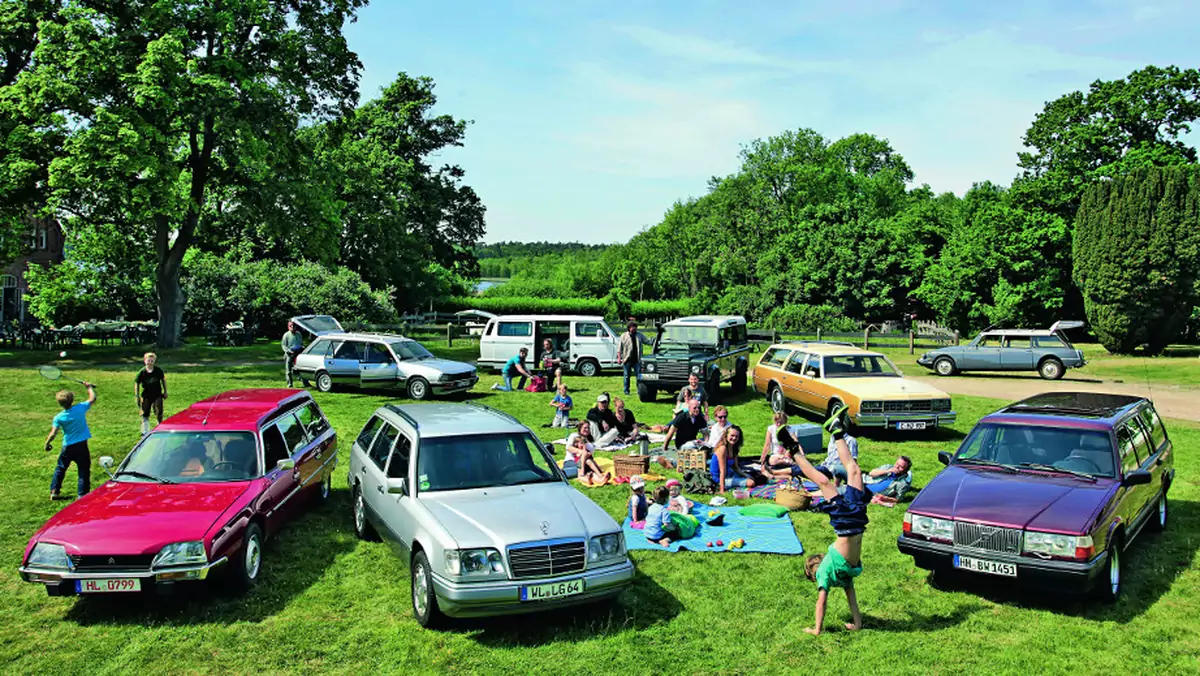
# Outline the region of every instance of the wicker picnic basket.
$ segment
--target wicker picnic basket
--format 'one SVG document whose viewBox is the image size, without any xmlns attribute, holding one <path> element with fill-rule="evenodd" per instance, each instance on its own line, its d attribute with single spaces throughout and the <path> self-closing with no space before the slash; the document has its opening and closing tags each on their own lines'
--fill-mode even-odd
<svg viewBox="0 0 1200 676">
<path fill-rule="evenodd" d="M 776 490 L 775 497 L 775 502 L 780 505 L 787 507 L 790 511 L 801 511 L 807 509 L 811 503 L 811 497 L 804 491 L 786 486 L 781 486 Z"/>
<path fill-rule="evenodd" d="M 648 471 L 650 456 L 617 454 L 613 456 L 614 470 L 617 477 L 630 477 L 634 475 L 644 474 Z"/>
<path fill-rule="evenodd" d="M 694 449 L 682 449 L 678 451 L 678 469 L 681 473 L 687 470 L 696 470 L 707 471 L 707 456 L 705 450 L 700 448 Z"/>
</svg>

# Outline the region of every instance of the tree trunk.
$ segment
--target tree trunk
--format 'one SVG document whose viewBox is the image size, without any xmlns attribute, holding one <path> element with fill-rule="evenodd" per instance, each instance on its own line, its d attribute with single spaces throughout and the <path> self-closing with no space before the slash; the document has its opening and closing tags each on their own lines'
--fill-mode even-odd
<svg viewBox="0 0 1200 676">
<path fill-rule="evenodd" d="M 159 320 L 157 346 L 163 348 L 181 347 L 182 322 L 185 300 L 183 291 L 180 285 L 180 267 L 171 265 L 160 265 L 157 272 L 156 287 L 158 299 L 158 322 Z"/>
</svg>

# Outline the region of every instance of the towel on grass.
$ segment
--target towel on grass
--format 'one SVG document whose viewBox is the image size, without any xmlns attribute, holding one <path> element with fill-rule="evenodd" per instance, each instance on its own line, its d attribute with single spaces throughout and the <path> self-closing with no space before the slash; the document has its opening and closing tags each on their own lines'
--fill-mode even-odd
<svg viewBox="0 0 1200 676">
<path fill-rule="evenodd" d="M 628 483 L 628 477 L 615 477 L 614 462 L 612 458 L 599 456 L 592 456 L 596 463 L 603 472 L 614 474 L 614 477 L 606 484 L 585 484 L 578 481 L 578 476 L 572 477 L 575 482 L 582 486 L 592 488 L 604 485 L 624 484 Z M 649 482 L 664 480 L 665 476 L 650 473 L 646 473 L 641 475 L 645 481 Z M 560 468 L 564 468 L 565 458 L 557 461 Z"/>
<path fill-rule="evenodd" d="M 668 551 L 676 552 L 683 548 L 692 551 L 773 553 L 793 555 L 804 554 L 804 549 L 796 534 L 791 519 L 784 517 L 758 517 L 741 515 L 741 507 L 711 507 L 707 505 L 696 504 L 690 512 L 701 522 L 693 538 L 673 542 L 667 547 L 651 543 L 645 536 L 644 531 L 635 529 L 627 516 L 623 524 L 627 549 Z M 707 522 L 709 510 L 715 510 L 724 515 L 724 524 L 720 526 L 709 526 Z M 739 538 L 745 539 L 745 547 L 738 549 L 728 549 L 729 543 Z M 724 545 L 718 548 L 715 544 L 717 540 L 723 541 Z M 711 548 L 707 546 L 708 541 L 715 543 Z"/>
</svg>

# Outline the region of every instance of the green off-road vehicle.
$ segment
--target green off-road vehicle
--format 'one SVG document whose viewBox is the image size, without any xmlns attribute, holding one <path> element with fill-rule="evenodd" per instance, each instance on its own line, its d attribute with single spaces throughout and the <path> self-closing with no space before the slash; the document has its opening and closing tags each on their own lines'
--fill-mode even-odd
<svg viewBox="0 0 1200 676">
<path fill-rule="evenodd" d="M 687 385 L 689 374 L 697 374 L 711 401 L 716 402 L 720 397 L 720 383 L 728 381 L 734 394 L 745 390 L 747 382 L 748 361 L 751 350 L 747 337 L 747 326 L 745 318 L 740 316 L 696 316 L 682 318 L 658 325 L 652 349 L 640 362 L 639 399 L 643 402 L 653 402 L 660 390 L 675 393 Z"/>
</svg>

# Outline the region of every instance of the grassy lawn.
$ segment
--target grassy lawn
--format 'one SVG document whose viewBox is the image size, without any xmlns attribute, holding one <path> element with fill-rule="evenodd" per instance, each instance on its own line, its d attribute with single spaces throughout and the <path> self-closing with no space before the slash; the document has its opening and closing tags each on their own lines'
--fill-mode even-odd
<svg viewBox="0 0 1200 676">
<path fill-rule="evenodd" d="M 333 500 L 327 507 L 303 514 L 268 544 L 261 584 L 244 599 L 204 590 L 170 599 L 49 599 L 40 586 L 22 583 L 16 572 L 28 536 L 64 503 L 50 503 L 47 487 L 55 456 L 40 449 L 55 410 L 55 386 L 27 368 L 0 368 L 0 438 L 7 460 L 0 467 L 0 595 L 0 662 L 8 673 L 267 672 L 402 670 L 531 673 L 768 673 L 885 671 L 892 673 L 1127 671 L 1200 672 L 1200 568 L 1195 552 L 1200 543 L 1200 426 L 1167 421 L 1176 447 L 1178 478 L 1172 492 L 1172 522 L 1166 534 L 1143 536 L 1125 560 L 1126 594 L 1113 606 L 983 585 L 939 590 L 895 548 L 904 509 L 873 508 L 864 546 L 865 570 L 857 585 L 866 628 L 858 634 L 835 630 L 816 639 L 800 631 L 811 624 L 816 589 L 803 578 L 801 557 L 745 554 L 634 552 L 638 575 L 631 588 L 612 604 L 512 618 L 455 622 L 446 631 L 422 631 L 411 618 L 408 571 L 385 544 L 359 542 L 353 536 L 346 479 L 349 443 L 373 409 L 395 398 L 385 393 L 315 393 L 343 440 Z M 278 347 L 265 343 L 241 350 L 188 347 L 160 358 L 170 383 L 169 413 L 226 388 L 282 384 L 281 367 L 218 367 L 234 359 L 274 359 Z M 99 400 L 91 416 L 93 456 L 122 456 L 137 439 L 138 423 L 131 392 L 135 367 L 99 369 L 76 362 L 73 374 L 98 383 Z M 935 453 L 952 449 L 979 417 L 1005 402 L 956 396 L 959 424 L 930 438 L 884 437 L 861 439 L 862 464 L 871 468 L 906 453 L 915 459 L 917 486 L 925 486 L 940 467 Z M 496 376 L 488 372 L 469 399 L 512 412 L 548 441 L 563 432 L 540 427 L 551 419 L 550 395 L 489 392 Z M 760 449 L 770 410 L 761 398 L 746 393 L 731 405 L 731 420 L 746 429 L 750 454 Z M 826 516 L 800 512 L 790 516 L 807 551 L 820 553 L 833 539 Z M 580 415 L 601 390 L 619 394 L 619 378 L 569 379 Z M 609 487 L 585 491 L 618 520 L 622 517 L 627 488 Z M 667 421 L 669 403 L 643 404 L 631 397 L 628 404 L 641 421 Z M 87 353 L 94 364 L 132 360 L 142 350 L 102 348 Z M 827 628 L 849 619 L 843 594 L 832 594 Z M 471 358 L 472 343 L 456 344 L 451 358 Z M 173 363 L 207 361 L 211 364 L 173 368 Z M 0 367 L 14 362 L 0 355 Z"/>
</svg>

